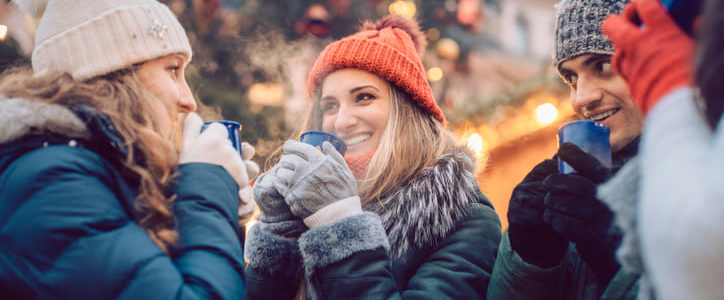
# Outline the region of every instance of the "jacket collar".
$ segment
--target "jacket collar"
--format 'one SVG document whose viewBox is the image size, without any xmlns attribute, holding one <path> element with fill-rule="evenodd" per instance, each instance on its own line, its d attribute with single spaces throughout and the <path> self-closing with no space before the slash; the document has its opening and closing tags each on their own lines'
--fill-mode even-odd
<svg viewBox="0 0 724 300">
<path fill-rule="evenodd" d="M 30 134 L 35 134 L 39 135 L 46 134 L 60 135 L 73 138 L 88 138 L 90 135 L 84 123 L 70 110 L 64 106 L 36 101 L 20 98 L 14 98 L 10 99 L 0 95 L 0 144 L 7 143 Z"/>
<path fill-rule="evenodd" d="M 365 210 L 376 212 L 381 218 L 390 242 L 390 255 L 392 259 L 401 258 L 411 247 L 422 248 L 431 245 L 439 241 L 447 235 L 454 229 L 457 222 L 463 218 L 470 203 L 477 201 L 475 193 L 477 182 L 474 173 L 474 160 L 468 152 L 462 149 L 455 149 L 439 157 L 437 164 L 424 170 L 420 175 L 414 178 L 407 184 L 389 193 L 381 200 L 382 205 L 375 202 L 365 204 Z"/>
</svg>

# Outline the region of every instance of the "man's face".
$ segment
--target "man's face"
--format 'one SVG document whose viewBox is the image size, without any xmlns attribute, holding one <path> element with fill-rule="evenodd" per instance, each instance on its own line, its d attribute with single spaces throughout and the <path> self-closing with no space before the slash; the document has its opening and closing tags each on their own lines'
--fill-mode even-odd
<svg viewBox="0 0 724 300">
<path fill-rule="evenodd" d="M 584 119 L 598 121 L 606 125 L 611 131 L 610 139 L 612 152 L 617 152 L 641 134 L 644 121 L 644 116 L 635 104 L 629 93 L 627 85 L 622 77 L 615 73 L 611 66 L 611 55 L 585 54 L 563 62 L 560 67 L 560 75 L 571 88 L 570 97 L 574 111 Z"/>
</svg>

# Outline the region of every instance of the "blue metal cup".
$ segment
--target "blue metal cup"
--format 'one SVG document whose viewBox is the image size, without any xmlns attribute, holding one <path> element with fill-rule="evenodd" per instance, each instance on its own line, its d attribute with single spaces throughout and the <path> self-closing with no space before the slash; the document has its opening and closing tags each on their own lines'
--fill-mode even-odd
<svg viewBox="0 0 724 300">
<path fill-rule="evenodd" d="M 584 151 L 598 159 L 603 165 L 610 168 L 612 164 L 610 145 L 610 129 L 603 124 L 599 122 L 588 120 L 580 120 L 567 123 L 560 127 L 557 134 L 559 147 L 567 141 L 576 145 Z M 571 173 L 576 171 L 572 167 L 559 158 L 558 163 L 560 173 Z"/>
<path fill-rule="evenodd" d="M 701 15 L 704 2 L 704 0 L 661 0 L 661 2 L 667 10 L 669 14 L 679 26 L 682 30 L 691 36 L 695 36 L 694 27 L 695 21 L 698 16 Z"/>
<path fill-rule="evenodd" d="M 212 121 L 206 122 L 201 126 L 201 132 L 203 132 L 209 125 L 213 123 L 217 123 L 221 124 L 225 126 L 228 132 L 228 138 L 231 142 L 232 145 L 239 154 L 240 155 L 242 154 L 241 145 L 241 132 L 240 134 L 241 126 L 239 123 L 233 121 L 223 120 L 219 120 L 217 121 Z"/>
<path fill-rule="evenodd" d="M 315 130 L 306 132 L 301 135 L 301 142 L 314 146 L 321 150 L 322 145 L 324 141 L 330 142 L 341 155 L 345 154 L 347 147 L 344 141 L 340 138 L 330 133 L 323 131 L 318 131 Z"/>
</svg>

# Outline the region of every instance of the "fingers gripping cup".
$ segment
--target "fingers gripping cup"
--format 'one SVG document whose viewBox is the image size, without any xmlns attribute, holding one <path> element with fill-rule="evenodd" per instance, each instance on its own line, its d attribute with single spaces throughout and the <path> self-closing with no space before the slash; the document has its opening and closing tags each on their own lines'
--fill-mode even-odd
<svg viewBox="0 0 724 300">
<path fill-rule="evenodd" d="M 344 141 L 340 138 L 330 133 L 323 131 L 317 131 L 315 130 L 306 132 L 301 135 L 301 142 L 317 147 L 321 151 L 322 144 L 326 141 L 331 143 L 340 154 L 344 156 L 347 147 Z"/>
<path fill-rule="evenodd" d="M 223 125 L 227 130 L 228 134 L 228 138 L 231 142 L 232 145 L 240 155 L 242 154 L 241 145 L 241 135 L 240 133 L 241 129 L 241 125 L 237 122 L 225 120 L 220 120 L 216 121 L 210 121 L 203 124 L 201 128 L 202 133 L 210 124 L 214 123 L 218 123 Z"/>
<path fill-rule="evenodd" d="M 587 153 L 595 157 L 605 166 L 611 168 L 612 162 L 609 137 L 610 137 L 610 129 L 603 124 L 599 122 L 588 120 L 571 121 L 563 125 L 558 131 L 557 137 L 559 146 L 567 142 L 573 143 Z M 562 160 L 558 158 L 559 173 L 571 173 L 575 171 L 573 168 Z"/>
</svg>

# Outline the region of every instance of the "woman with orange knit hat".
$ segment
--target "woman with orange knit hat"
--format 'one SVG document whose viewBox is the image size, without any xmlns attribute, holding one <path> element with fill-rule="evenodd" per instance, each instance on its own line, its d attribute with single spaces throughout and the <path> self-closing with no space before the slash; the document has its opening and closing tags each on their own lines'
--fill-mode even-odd
<svg viewBox="0 0 724 300">
<path fill-rule="evenodd" d="M 425 39 L 416 22 L 389 15 L 375 23 L 366 22 L 361 31 L 332 43 L 321 53 L 309 75 L 307 84 L 313 107 L 301 131 L 322 130 L 338 136 L 347 143 L 345 158 L 326 141 L 320 149 L 294 140 L 286 141 L 280 161 L 255 182 L 254 193 L 260 210 L 259 221 L 250 231 L 246 244 L 247 298 L 292 298 L 296 295 L 312 299 L 341 298 L 382 298 L 483 299 L 501 234 L 500 222 L 490 203 L 477 187 L 472 154 L 457 145 L 454 137 L 445 127 L 445 118 L 432 95 L 421 61 Z"/>
</svg>

